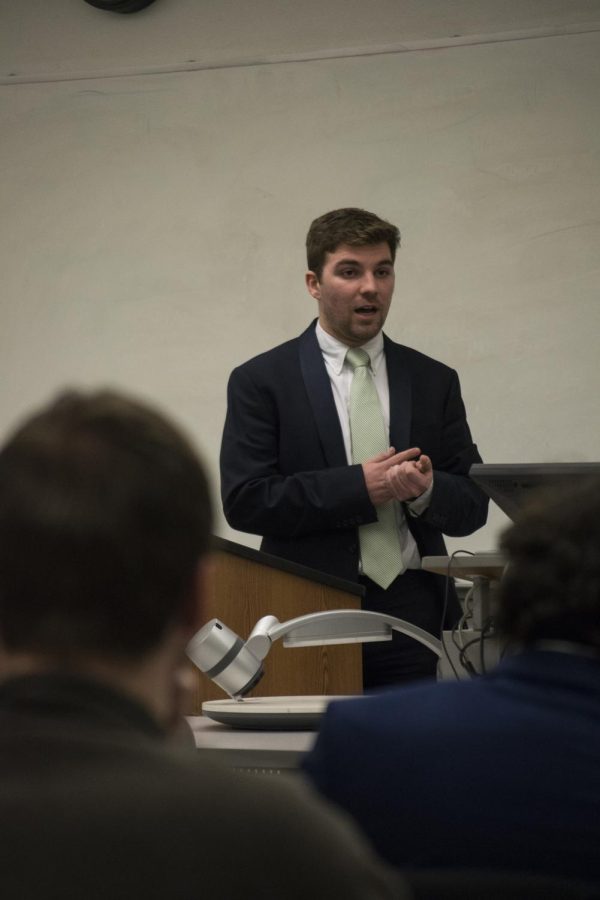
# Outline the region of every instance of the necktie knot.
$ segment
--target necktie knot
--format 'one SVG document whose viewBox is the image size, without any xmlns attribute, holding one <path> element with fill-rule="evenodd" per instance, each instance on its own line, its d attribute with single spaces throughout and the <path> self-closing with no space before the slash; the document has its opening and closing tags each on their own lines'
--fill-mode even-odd
<svg viewBox="0 0 600 900">
<path fill-rule="evenodd" d="M 371 361 L 368 352 L 359 348 L 352 348 L 347 351 L 345 359 L 351 367 L 354 370 L 361 367 L 369 367 Z"/>
</svg>

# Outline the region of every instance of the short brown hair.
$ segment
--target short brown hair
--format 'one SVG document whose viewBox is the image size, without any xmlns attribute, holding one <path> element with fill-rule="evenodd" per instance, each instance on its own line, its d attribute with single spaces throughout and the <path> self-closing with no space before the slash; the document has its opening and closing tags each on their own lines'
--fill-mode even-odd
<svg viewBox="0 0 600 900">
<path fill-rule="evenodd" d="M 394 261 L 400 241 L 400 233 L 397 227 L 368 211 L 358 208 L 343 208 L 328 212 L 315 219 L 310 226 L 306 241 L 308 269 L 316 274 L 320 281 L 327 253 L 333 253 L 341 244 L 356 247 L 373 245 L 385 242 L 389 247 L 392 261 Z"/>
<path fill-rule="evenodd" d="M 64 656 L 90 652 L 114 658 L 141 654 L 155 645 L 190 595 L 198 560 L 209 548 L 211 521 L 209 490 L 203 468 L 187 439 L 155 409 L 113 391 L 102 391 L 88 394 L 73 391 L 63 395 L 27 420 L 0 450 L 0 627 L 6 648 Z"/>
<path fill-rule="evenodd" d="M 521 644 L 528 644 L 543 639 L 563 640 L 591 645 L 600 649 L 600 479 L 587 480 L 582 485 L 538 496 L 535 500 L 503 535 L 500 543 L 509 563 L 499 589 L 498 627 L 505 637 Z"/>
</svg>

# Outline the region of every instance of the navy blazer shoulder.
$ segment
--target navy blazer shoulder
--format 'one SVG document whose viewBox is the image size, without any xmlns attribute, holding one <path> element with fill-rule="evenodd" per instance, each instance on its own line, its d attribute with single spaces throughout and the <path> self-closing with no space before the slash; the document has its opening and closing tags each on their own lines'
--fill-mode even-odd
<svg viewBox="0 0 600 900">
<path fill-rule="evenodd" d="M 528 870 L 583 879 L 600 879 L 600 659 L 534 649 L 505 659 L 491 673 L 468 681 L 409 686 L 358 699 L 331 703 L 323 719 L 314 750 L 304 759 L 304 767 L 318 789 L 353 815 L 383 856 L 398 866 Z"/>
</svg>

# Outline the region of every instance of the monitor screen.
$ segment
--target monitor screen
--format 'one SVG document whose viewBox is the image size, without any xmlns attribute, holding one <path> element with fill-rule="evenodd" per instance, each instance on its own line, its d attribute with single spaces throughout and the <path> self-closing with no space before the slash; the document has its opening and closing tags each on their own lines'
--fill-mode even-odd
<svg viewBox="0 0 600 900">
<path fill-rule="evenodd" d="M 468 474 L 504 512 L 512 520 L 527 502 L 532 492 L 541 488 L 550 488 L 571 484 L 575 486 L 581 478 L 600 477 L 600 462 L 573 462 L 569 463 L 482 464 L 473 464 Z"/>
</svg>

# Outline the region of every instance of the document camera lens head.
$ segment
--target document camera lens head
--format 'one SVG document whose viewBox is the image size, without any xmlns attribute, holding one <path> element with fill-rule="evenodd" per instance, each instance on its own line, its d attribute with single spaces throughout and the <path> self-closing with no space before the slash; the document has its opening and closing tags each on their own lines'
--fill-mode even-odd
<svg viewBox="0 0 600 900">
<path fill-rule="evenodd" d="M 186 654 L 197 667 L 233 698 L 243 697 L 253 688 L 263 675 L 263 663 L 249 650 L 238 635 L 217 619 L 212 619 L 201 628 L 190 641 L 186 649 Z"/>
</svg>

